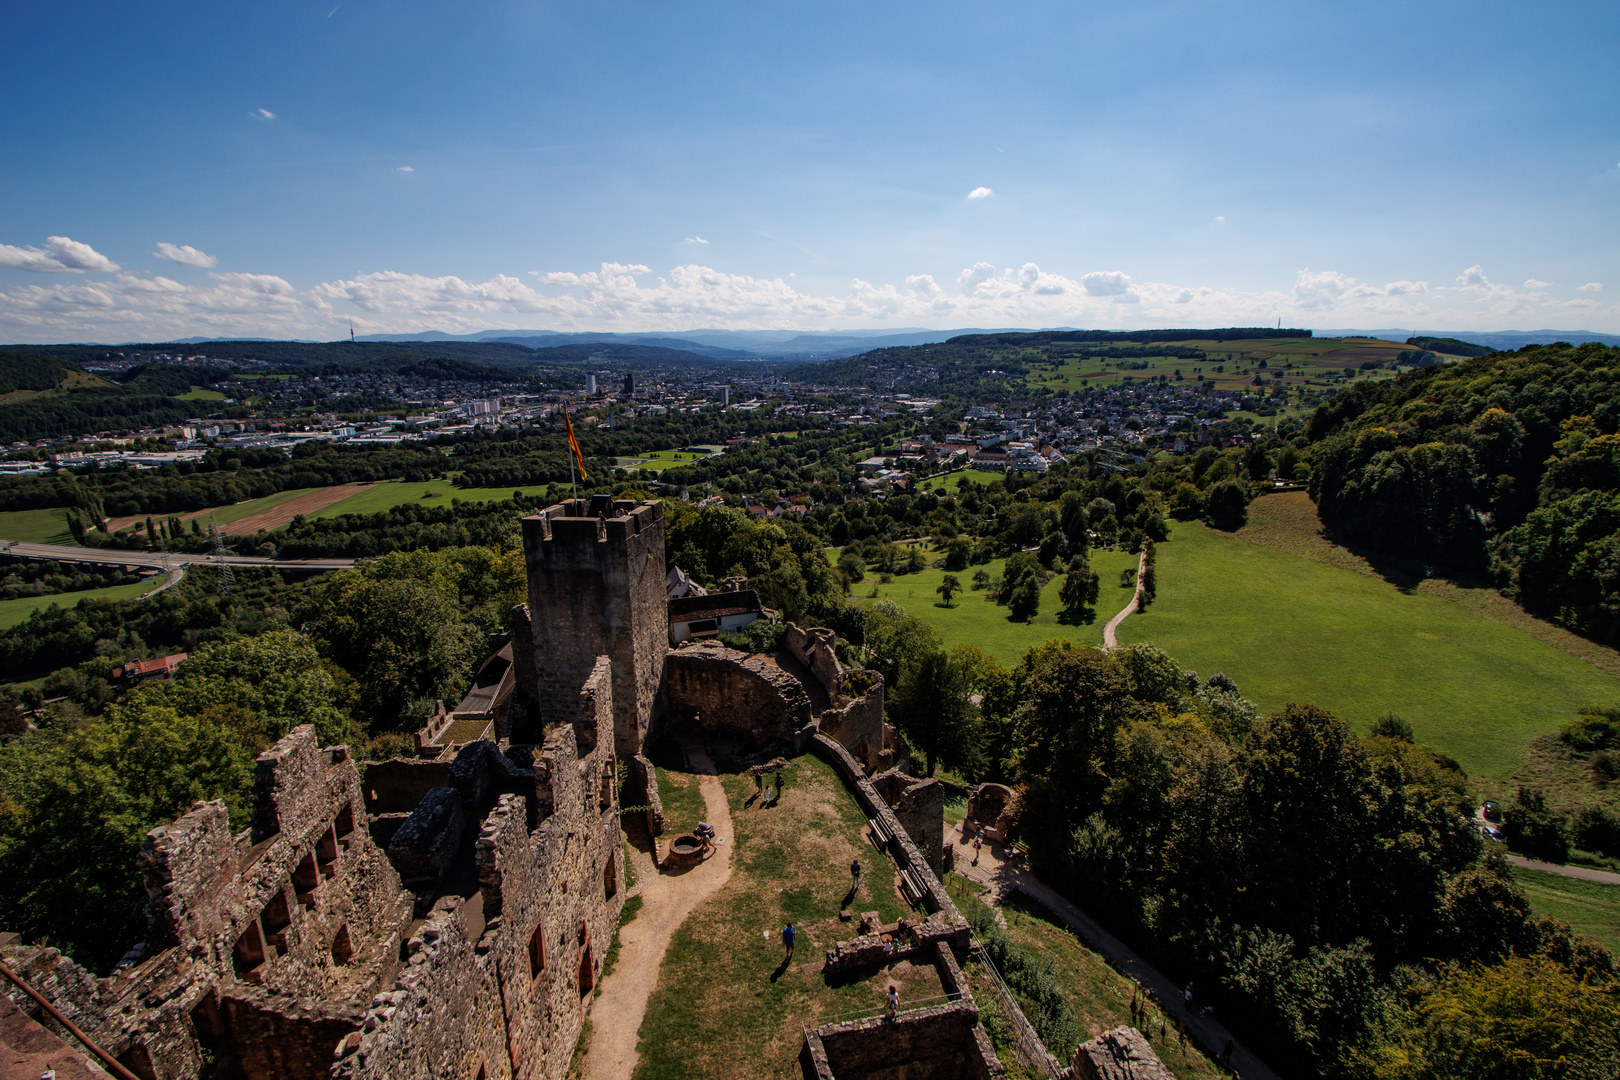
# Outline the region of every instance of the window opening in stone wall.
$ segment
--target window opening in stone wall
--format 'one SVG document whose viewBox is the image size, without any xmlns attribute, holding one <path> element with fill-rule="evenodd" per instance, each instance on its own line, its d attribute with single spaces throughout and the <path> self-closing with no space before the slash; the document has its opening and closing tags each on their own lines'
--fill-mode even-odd
<svg viewBox="0 0 1620 1080">
<path fill-rule="evenodd" d="M 338 848 L 336 830 L 335 825 L 328 828 L 318 839 L 316 847 L 316 859 L 321 864 L 323 869 L 327 869 L 326 865 L 335 861 L 338 854 Z"/>
<path fill-rule="evenodd" d="M 158 1080 L 150 1054 L 145 1044 L 137 1043 L 123 1053 L 116 1056 L 116 1060 L 130 1072 L 143 1080 Z"/>
<path fill-rule="evenodd" d="M 599 810 L 607 810 L 613 805 L 613 789 L 616 777 L 616 767 L 612 758 L 607 758 L 600 778 L 599 789 Z"/>
<path fill-rule="evenodd" d="M 589 995 L 594 986 L 594 958 L 589 925 L 585 920 L 581 920 L 578 926 L 577 937 L 580 942 L 577 975 L 578 992 L 582 999 Z"/>
<path fill-rule="evenodd" d="M 299 902 L 307 908 L 314 908 L 314 893 L 321 880 L 313 852 L 306 852 L 295 868 L 292 879 Z"/>
<path fill-rule="evenodd" d="M 529 940 L 529 958 L 531 978 L 537 978 L 542 970 L 546 967 L 546 951 L 543 926 L 537 925 Z"/>
<path fill-rule="evenodd" d="M 349 928 L 345 922 L 339 929 L 334 937 L 331 949 L 332 958 L 335 963 L 341 965 L 347 964 L 353 956 L 354 950 Z"/>
<path fill-rule="evenodd" d="M 289 926 L 291 919 L 284 889 L 278 889 L 261 912 L 260 920 L 266 940 L 275 947 L 278 954 L 285 955 L 286 945 L 282 932 Z"/>
<path fill-rule="evenodd" d="M 616 860 L 616 856 L 610 856 L 605 869 L 604 880 L 605 898 L 612 899 L 618 891 Z"/>
<path fill-rule="evenodd" d="M 475 1080 L 486 1080 L 487 1074 L 486 1065 L 481 1061 L 477 1070 Z"/>
<path fill-rule="evenodd" d="M 352 804 L 346 803 L 338 813 L 335 824 L 335 829 L 338 839 L 353 833 L 354 825 L 354 817 Z"/>
<path fill-rule="evenodd" d="M 257 967 L 264 961 L 264 947 L 258 922 L 254 921 L 248 925 L 236 943 L 234 949 L 234 967 L 236 974 L 240 977 Z"/>
</svg>

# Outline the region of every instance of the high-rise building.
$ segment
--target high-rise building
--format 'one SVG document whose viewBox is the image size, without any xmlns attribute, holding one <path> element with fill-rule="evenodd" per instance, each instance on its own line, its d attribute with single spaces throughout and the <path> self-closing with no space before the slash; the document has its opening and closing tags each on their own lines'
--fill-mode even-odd
<svg viewBox="0 0 1620 1080">
<path fill-rule="evenodd" d="M 627 373 L 624 379 L 623 388 L 624 395 L 633 395 L 635 391 L 634 377 L 633 373 Z"/>
<path fill-rule="evenodd" d="M 587 375 L 586 386 L 586 393 L 593 396 L 597 394 L 597 377 L 593 374 Z"/>
<path fill-rule="evenodd" d="M 721 403 L 723 407 L 729 407 L 729 386 L 723 386 L 721 389 Z"/>
</svg>

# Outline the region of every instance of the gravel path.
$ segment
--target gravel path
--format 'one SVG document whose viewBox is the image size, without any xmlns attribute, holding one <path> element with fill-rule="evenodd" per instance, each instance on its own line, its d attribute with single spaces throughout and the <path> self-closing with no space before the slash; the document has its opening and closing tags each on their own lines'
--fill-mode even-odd
<svg viewBox="0 0 1620 1080">
<path fill-rule="evenodd" d="M 602 993 L 591 1005 L 592 1036 L 583 1065 L 583 1080 L 628 1080 L 637 1064 L 638 1035 L 649 998 L 657 984 L 662 958 L 674 932 L 700 903 L 721 888 L 730 877 L 734 836 L 728 802 L 718 775 L 712 775 L 713 765 L 700 751 L 688 749 L 695 767 L 711 775 L 701 775 L 700 784 L 708 822 L 714 826 L 721 841 L 706 861 L 684 872 L 661 874 L 638 892 L 644 905 L 634 919 L 619 930 L 619 956 L 612 972 L 602 983 Z"/>
<path fill-rule="evenodd" d="M 1612 885 L 1620 885 L 1620 874 L 1598 869 L 1572 865 L 1549 863 L 1509 853 L 1505 860 L 1511 865 L 1527 869 L 1546 872 L 1570 878 Z"/>
<path fill-rule="evenodd" d="M 1146 553 L 1145 549 L 1140 556 L 1137 572 L 1136 587 L 1132 598 L 1123 609 L 1114 616 L 1105 626 L 1103 635 L 1104 648 L 1111 649 L 1117 647 L 1116 629 L 1126 617 L 1137 610 L 1140 604 L 1143 589 L 1142 576 L 1145 567 Z"/>
</svg>

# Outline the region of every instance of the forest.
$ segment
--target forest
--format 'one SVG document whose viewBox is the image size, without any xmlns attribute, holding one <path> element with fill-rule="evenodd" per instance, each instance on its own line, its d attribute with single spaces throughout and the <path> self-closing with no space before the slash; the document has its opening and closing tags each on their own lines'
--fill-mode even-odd
<svg viewBox="0 0 1620 1080">
<path fill-rule="evenodd" d="M 1306 425 L 1300 454 L 1309 464 L 1311 494 L 1336 539 L 1353 546 L 1462 572 L 1487 573 L 1523 607 L 1604 642 L 1620 642 L 1620 581 L 1614 556 L 1620 543 L 1620 349 L 1593 344 L 1535 346 L 1407 372 L 1390 382 L 1354 386 L 1317 410 Z"/>
</svg>

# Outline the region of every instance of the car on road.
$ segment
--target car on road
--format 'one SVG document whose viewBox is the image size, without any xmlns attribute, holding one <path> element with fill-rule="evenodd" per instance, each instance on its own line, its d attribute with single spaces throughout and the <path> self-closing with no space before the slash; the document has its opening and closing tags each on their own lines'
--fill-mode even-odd
<svg viewBox="0 0 1620 1080">
<path fill-rule="evenodd" d="M 1500 823 L 1502 819 L 1500 809 L 1497 803 L 1493 800 L 1487 800 L 1482 807 L 1482 815 L 1487 821 L 1495 823 Z"/>
</svg>

